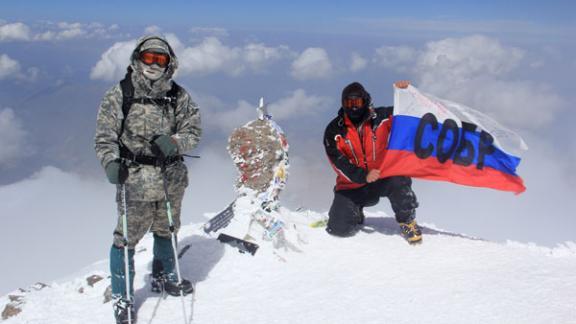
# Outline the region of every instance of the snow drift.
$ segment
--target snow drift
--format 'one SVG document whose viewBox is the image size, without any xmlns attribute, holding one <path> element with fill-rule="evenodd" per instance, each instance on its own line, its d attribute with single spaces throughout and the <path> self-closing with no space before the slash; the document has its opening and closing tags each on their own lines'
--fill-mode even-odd
<svg viewBox="0 0 576 324">
<path fill-rule="evenodd" d="M 189 246 L 181 258 L 182 274 L 196 284 L 196 295 L 186 297 L 187 314 L 193 313 L 186 323 L 464 323 L 576 323 L 576 244 L 570 242 L 552 249 L 510 242 L 501 244 L 438 230 L 431 226 L 423 225 L 424 243 L 417 246 L 409 246 L 401 236 L 395 220 L 382 213 L 367 213 L 366 227 L 354 237 L 345 239 L 329 236 L 322 228 L 311 228 L 302 224 L 301 231 L 307 242 L 302 253 L 288 253 L 284 261 L 272 253 L 271 249 L 262 248 L 255 256 L 240 253 L 235 249 L 202 234 L 201 223 L 182 227 L 179 246 L 181 250 Z M 63 280 L 44 286 L 36 285 L 24 290 L 18 290 L 0 298 L 0 308 L 9 305 L 22 311 L 2 322 L 7 324 L 24 323 L 62 324 L 71 323 L 114 323 L 111 303 L 104 303 L 104 295 L 109 283 L 106 261 L 101 261 Z M 152 259 L 152 236 L 146 236 L 137 248 L 135 288 L 139 323 L 183 323 L 180 299 L 173 297 L 162 298 L 150 292 L 147 279 Z M 290 213 L 302 219 L 318 219 L 326 215 L 307 211 Z"/>
</svg>

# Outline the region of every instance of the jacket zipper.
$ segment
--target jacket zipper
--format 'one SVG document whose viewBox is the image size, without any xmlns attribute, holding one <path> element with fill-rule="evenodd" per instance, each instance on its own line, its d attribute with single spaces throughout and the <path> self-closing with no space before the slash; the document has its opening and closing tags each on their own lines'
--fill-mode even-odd
<svg viewBox="0 0 576 324">
<path fill-rule="evenodd" d="M 377 135 L 373 134 L 372 139 L 372 145 L 373 161 L 376 161 L 376 136 Z"/>
<path fill-rule="evenodd" d="M 345 140 L 345 141 L 349 147 L 355 160 L 356 160 L 356 164 L 359 165 L 359 161 L 355 153 L 352 145 L 350 140 L 348 139 Z"/>
<path fill-rule="evenodd" d="M 357 129 L 359 135 L 361 146 L 362 154 L 364 158 L 364 166 L 366 170 L 368 169 L 367 156 L 366 157 L 364 138 L 364 123 L 367 121 L 363 121 Z"/>
</svg>

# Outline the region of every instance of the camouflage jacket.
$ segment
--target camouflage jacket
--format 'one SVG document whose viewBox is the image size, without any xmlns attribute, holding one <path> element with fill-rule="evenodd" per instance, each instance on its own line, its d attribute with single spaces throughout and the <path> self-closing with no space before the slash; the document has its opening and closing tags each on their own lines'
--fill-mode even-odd
<svg viewBox="0 0 576 324">
<path fill-rule="evenodd" d="M 199 108 L 184 89 L 180 89 L 176 106 L 150 103 L 133 103 L 127 116 L 123 116 L 122 107 L 122 91 L 119 84 L 111 88 L 105 95 L 101 103 L 98 114 L 95 138 L 95 147 L 96 153 L 103 167 L 113 160 L 120 158 L 120 144 L 136 155 L 153 156 L 150 143 L 154 136 L 163 134 L 171 136 L 177 144 L 179 155 L 191 150 L 198 144 L 201 134 Z M 163 181 L 160 167 L 133 163 L 129 163 L 129 176 L 126 182 L 128 200 L 149 201 L 160 201 L 164 199 Z M 150 97 L 157 98 L 165 96 L 171 87 L 171 77 L 177 65 L 176 57 L 172 54 L 170 65 L 161 79 L 152 83 L 144 77 L 134 58 L 132 60 L 132 82 L 134 86 L 134 98 Z M 175 194 L 181 196 L 188 183 L 186 166 L 182 161 L 170 165 L 167 169 L 169 196 Z M 145 38 L 138 43 L 135 52 L 146 39 Z M 122 121 L 125 117 L 124 129 L 121 135 Z"/>
</svg>

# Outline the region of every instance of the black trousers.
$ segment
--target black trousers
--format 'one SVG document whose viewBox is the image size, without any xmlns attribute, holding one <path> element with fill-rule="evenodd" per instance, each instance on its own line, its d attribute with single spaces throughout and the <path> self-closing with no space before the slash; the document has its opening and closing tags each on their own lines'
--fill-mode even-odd
<svg viewBox="0 0 576 324">
<path fill-rule="evenodd" d="M 381 197 L 388 197 L 395 215 L 396 221 L 406 223 L 415 219 L 415 208 L 419 207 L 415 195 L 411 188 L 412 180 L 408 177 L 397 176 L 381 179 L 356 189 L 335 191 L 334 199 L 329 212 L 329 218 L 327 226 L 328 233 L 339 236 L 348 236 L 354 234 L 358 224 L 363 220 L 363 208 L 373 206 L 377 204 Z"/>
</svg>

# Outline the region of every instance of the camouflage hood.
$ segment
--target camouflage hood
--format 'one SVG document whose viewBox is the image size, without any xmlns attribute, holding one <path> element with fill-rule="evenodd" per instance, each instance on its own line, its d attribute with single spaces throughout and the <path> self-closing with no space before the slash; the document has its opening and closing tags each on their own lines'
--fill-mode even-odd
<svg viewBox="0 0 576 324">
<path fill-rule="evenodd" d="M 152 35 L 148 36 L 145 36 L 139 39 L 135 48 L 131 56 L 131 62 L 130 66 L 134 72 L 132 75 L 132 80 L 136 91 L 143 90 L 148 96 L 167 91 L 171 88 L 171 80 L 178 66 L 178 60 L 172 48 L 166 39 L 160 36 Z M 163 75 L 159 80 L 152 82 L 144 76 L 139 63 L 139 55 L 143 45 L 149 40 L 158 40 L 166 46 L 161 46 L 167 51 L 170 56 L 170 61 Z"/>
</svg>

